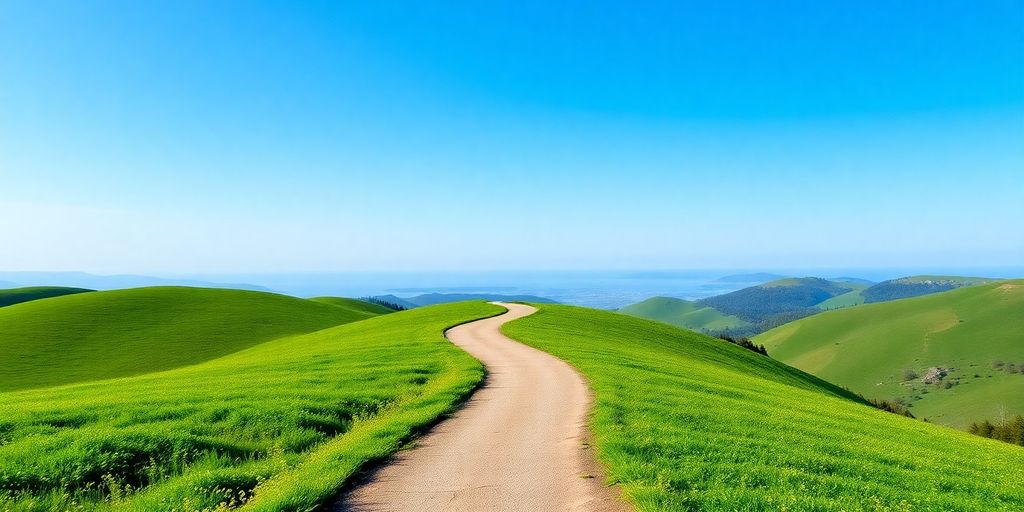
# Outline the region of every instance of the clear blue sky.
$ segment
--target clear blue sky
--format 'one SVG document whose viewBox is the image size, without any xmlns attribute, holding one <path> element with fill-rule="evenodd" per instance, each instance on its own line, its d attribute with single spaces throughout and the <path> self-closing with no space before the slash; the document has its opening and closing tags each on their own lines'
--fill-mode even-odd
<svg viewBox="0 0 1024 512">
<path fill-rule="evenodd" d="M 335 271 L 369 269 L 497 269 L 1009 265 L 1024 263 L 1024 0 L 860 2 L 335 2 L 79 1 L 13 0 L 0 7 L 0 269 L 117 272 Z"/>
</svg>

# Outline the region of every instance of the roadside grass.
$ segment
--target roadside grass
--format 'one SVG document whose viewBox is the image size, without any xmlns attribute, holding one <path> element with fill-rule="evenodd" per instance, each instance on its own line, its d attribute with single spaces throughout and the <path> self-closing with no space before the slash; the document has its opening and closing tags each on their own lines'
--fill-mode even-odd
<svg viewBox="0 0 1024 512">
<path fill-rule="evenodd" d="M 25 302 L 47 298 L 94 291 L 87 289 L 81 288 L 50 286 L 37 286 L 33 287 L 26 287 L 6 289 L 0 289 L 0 307 L 8 306 Z"/>
<path fill-rule="evenodd" d="M 588 378 L 596 397 L 592 426 L 599 460 L 606 465 L 610 481 L 620 483 L 628 500 L 644 511 L 689 510 L 801 511 L 806 510 L 1024 510 L 1024 449 L 877 410 L 843 390 L 788 366 L 731 344 L 663 324 L 607 312 L 566 306 L 536 305 L 541 311 L 503 326 L 506 335 L 566 360 Z"/>
<path fill-rule="evenodd" d="M 916 417 L 958 428 L 965 428 L 972 422 L 1024 413 L 1024 279 L 976 285 L 918 297 L 864 305 L 823 313 L 784 325 L 755 337 L 754 341 L 765 346 L 772 357 L 869 397 L 904 401 Z M 949 373 L 940 381 L 927 385 L 920 379 L 930 367 L 944 367 Z"/>
<path fill-rule="evenodd" d="M 350 476 L 367 462 L 380 459 L 399 449 L 411 434 L 451 411 L 483 378 L 482 365 L 442 337 L 445 327 L 502 312 L 503 308 L 479 302 L 444 305 L 391 314 L 307 334 L 277 339 L 201 364 L 158 373 L 50 388 L 0 393 L 0 510 L 29 511 L 58 510 L 214 510 L 241 507 L 248 510 L 311 510 L 332 497 Z"/>
<path fill-rule="evenodd" d="M 269 293 L 238 290 L 182 287 L 152 287 L 76 294 L 28 302 L 0 308 L 0 391 L 32 388 L 135 375 L 175 368 L 210 360 L 272 339 L 313 331 L 375 316 L 370 310 L 360 308 L 361 302 L 348 299 L 349 303 L 329 304 Z"/>
</svg>

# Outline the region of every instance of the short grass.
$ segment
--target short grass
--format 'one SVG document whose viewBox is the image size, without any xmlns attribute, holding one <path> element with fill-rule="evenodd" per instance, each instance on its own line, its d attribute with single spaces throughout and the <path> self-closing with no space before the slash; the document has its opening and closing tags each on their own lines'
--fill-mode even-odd
<svg viewBox="0 0 1024 512">
<path fill-rule="evenodd" d="M 0 510 L 209 510 L 238 507 L 261 511 L 311 510 L 332 497 L 359 467 L 396 451 L 410 435 L 448 412 L 480 382 L 484 373 L 479 363 L 447 341 L 441 333 L 451 325 L 502 312 L 499 307 L 483 303 L 460 303 L 396 313 L 299 336 L 274 340 L 206 363 L 154 374 L 44 389 L 0 393 Z"/>
<path fill-rule="evenodd" d="M 28 302 L 0 308 L 0 391 L 57 385 L 160 371 L 205 361 L 279 337 L 313 331 L 375 316 L 370 312 L 264 292 L 184 287 L 152 287 L 76 294 Z"/>
<path fill-rule="evenodd" d="M 607 466 L 610 479 L 621 484 L 628 499 L 643 511 L 694 510 L 796 511 L 807 510 L 1024 510 L 1024 449 L 873 409 L 838 388 L 771 359 L 727 343 L 659 323 L 606 312 L 563 306 L 540 305 L 541 312 L 505 325 L 507 335 L 567 360 L 588 377 L 596 397 L 592 424 L 599 459 Z"/>
<path fill-rule="evenodd" d="M 664 322 L 680 327 L 698 331 L 706 330 L 717 331 L 742 327 L 750 324 L 735 316 L 726 315 L 710 307 L 691 301 L 667 297 L 654 297 L 622 308 L 618 312 L 626 315 Z"/>
<path fill-rule="evenodd" d="M 835 383 L 846 386 L 867 396 L 890 399 L 899 398 L 908 402 L 915 416 L 962 429 L 973 421 L 996 418 L 1001 415 L 1024 414 L 1024 374 L 992 367 L 995 360 L 1024 367 L 1024 281 L 1008 281 L 977 285 L 919 297 L 866 305 L 823 313 L 785 325 L 757 336 L 754 341 L 765 346 L 773 357 Z M 957 384 L 948 388 L 943 384 L 924 385 L 919 379 L 906 379 L 904 369 L 922 375 L 930 367 L 943 367 L 953 369 L 944 381 Z"/>
<path fill-rule="evenodd" d="M 0 307 L 8 306 L 25 302 L 47 298 L 94 291 L 89 289 L 69 287 L 47 286 L 37 286 L 33 287 L 26 287 L 7 289 L 0 289 Z"/>
</svg>

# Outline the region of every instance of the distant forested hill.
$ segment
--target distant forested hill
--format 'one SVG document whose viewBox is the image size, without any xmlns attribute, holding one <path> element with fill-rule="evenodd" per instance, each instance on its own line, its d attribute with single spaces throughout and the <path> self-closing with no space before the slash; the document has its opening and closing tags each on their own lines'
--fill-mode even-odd
<svg viewBox="0 0 1024 512">
<path fill-rule="evenodd" d="M 993 281 L 992 279 L 971 277 L 947 276 L 914 276 L 884 281 L 865 289 L 862 293 L 865 303 L 872 303 L 920 296 Z"/>
<path fill-rule="evenodd" d="M 784 278 L 721 295 L 694 301 L 689 301 L 668 297 L 656 297 L 619 309 L 620 313 L 659 321 L 711 334 L 727 334 L 731 336 L 751 336 L 784 324 L 828 310 L 843 309 L 869 302 L 879 302 L 940 292 L 962 287 L 988 283 L 994 280 L 985 278 L 946 276 L 912 276 L 873 284 L 869 281 L 854 277 L 827 279 L 816 277 Z"/>
</svg>

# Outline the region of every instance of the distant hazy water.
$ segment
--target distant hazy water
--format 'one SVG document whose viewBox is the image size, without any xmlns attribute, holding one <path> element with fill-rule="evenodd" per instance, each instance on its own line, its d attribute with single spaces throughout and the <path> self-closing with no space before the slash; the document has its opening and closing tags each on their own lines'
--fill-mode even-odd
<svg viewBox="0 0 1024 512">
<path fill-rule="evenodd" d="M 717 281 L 724 277 L 739 274 L 747 274 L 761 270 L 721 270 L 624 271 L 531 271 L 509 272 L 367 272 L 268 274 L 240 274 L 198 277 L 229 282 L 243 282 L 263 286 L 281 292 L 305 297 L 325 295 L 357 297 L 371 295 L 392 294 L 405 297 L 426 293 L 492 293 L 510 295 L 537 295 L 565 303 L 608 309 L 616 308 L 655 296 L 668 296 L 686 299 L 697 299 L 720 294 L 753 285 L 758 282 Z M 914 274 L 946 274 L 994 277 L 1016 277 L 1022 269 L 967 269 L 963 268 L 933 269 L 866 269 L 832 268 L 828 269 L 802 269 L 766 270 L 772 273 L 789 276 L 856 277 L 877 281 Z"/>
</svg>

